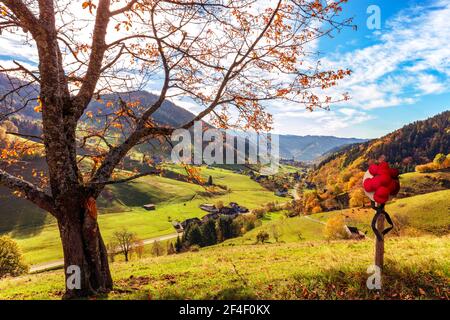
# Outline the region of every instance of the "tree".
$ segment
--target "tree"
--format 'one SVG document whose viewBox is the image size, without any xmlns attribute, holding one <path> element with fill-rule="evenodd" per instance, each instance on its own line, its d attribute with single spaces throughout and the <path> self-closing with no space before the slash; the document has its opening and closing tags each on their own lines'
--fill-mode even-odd
<svg viewBox="0 0 450 320">
<path fill-rule="evenodd" d="M 266 231 L 261 231 L 257 234 L 256 238 L 256 242 L 259 243 L 259 242 L 263 244 L 267 241 L 268 241 L 270 236 L 269 235 Z"/>
<path fill-rule="evenodd" d="M 135 234 L 125 229 L 120 230 L 122 231 L 118 231 L 114 232 L 113 237 L 118 246 L 118 247 L 120 251 L 124 256 L 126 262 L 128 262 L 131 254 L 132 253 L 134 244 L 136 240 L 136 238 Z"/>
<path fill-rule="evenodd" d="M 435 157 L 433 161 L 439 168 L 440 168 L 446 159 L 446 155 L 442 153 L 438 153 Z"/>
<path fill-rule="evenodd" d="M 182 241 L 180 237 L 181 236 L 178 236 L 175 244 L 175 249 L 176 253 L 180 253 L 181 252 L 183 248 Z"/>
<path fill-rule="evenodd" d="M 218 220 L 217 228 L 218 230 L 218 236 L 219 242 L 222 242 L 228 239 L 233 238 L 234 235 L 233 220 L 230 216 L 221 215 Z"/>
<path fill-rule="evenodd" d="M 276 242 L 279 242 L 279 239 L 281 235 L 281 233 L 278 227 L 274 224 L 271 227 L 272 235 Z"/>
<path fill-rule="evenodd" d="M 343 239 L 347 239 L 348 235 L 345 229 L 345 223 L 344 219 L 341 215 L 337 215 L 328 219 L 324 228 L 324 235 L 326 239 L 330 240 Z"/>
<path fill-rule="evenodd" d="M 362 188 L 355 188 L 350 194 L 350 198 L 349 203 L 350 207 L 364 207 L 366 200 L 366 196 Z"/>
<path fill-rule="evenodd" d="M 183 242 L 186 246 L 190 246 L 195 245 L 202 246 L 203 244 L 203 239 L 201 231 L 199 225 L 195 223 L 190 223 L 192 224 L 189 224 L 185 231 L 183 235 Z"/>
<path fill-rule="evenodd" d="M 145 245 L 143 240 L 136 237 L 133 244 L 133 248 L 132 251 L 137 255 L 139 259 L 141 259 L 144 253 L 145 249 Z"/>
<path fill-rule="evenodd" d="M 173 243 L 174 242 L 169 242 L 167 246 L 167 255 L 171 255 L 176 253 L 176 249 Z"/>
<path fill-rule="evenodd" d="M 213 184 L 213 179 L 211 175 L 210 175 L 208 179 L 207 184 L 208 186 L 212 186 Z"/>
<path fill-rule="evenodd" d="M 203 240 L 203 242 L 202 240 L 204 246 L 208 246 L 216 244 L 218 240 L 217 237 L 216 224 L 214 220 L 210 219 L 204 223 L 201 227 L 201 232 Z"/>
<path fill-rule="evenodd" d="M 343 0 L 328 1 L 325 5 L 318 1 L 280 0 L 273 2 L 254 0 L 206 0 L 192 1 L 170 0 L 91 0 L 80 3 L 67 0 L 0 0 L 0 35 L 13 37 L 34 50 L 38 62 L 34 68 L 13 60 L 0 66 L 0 71 L 9 80 L 9 90 L 0 97 L 0 121 L 33 107 L 42 117 L 42 134 L 33 138 L 42 142 L 47 169 L 29 181 L 13 175 L 5 168 L 0 168 L 0 183 L 53 215 L 58 222 L 63 249 L 65 269 L 74 264 L 82 269 L 81 289 L 66 288 L 65 298 L 81 297 L 111 290 L 113 285 L 105 247 L 97 220 L 95 201 L 106 185 L 129 181 L 153 171 L 118 178 L 115 169 L 135 146 L 156 138 L 165 138 L 178 128 L 188 128 L 208 115 L 212 124 L 222 128 L 270 130 L 271 117 L 264 107 L 269 100 L 282 100 L 304 105 L 307 109 L 326 108 L 333 102 L 347 99 L 346 95 L 332 98 L 321 93 L 349 74 L 350 70 L 322 70 L 319 63 L 314 63 L 316 56 L 309 44 L 317 39 L 349 25 L 350 21 L 337 21 Z M 204 108 L 191 120 L 176 127 L 156 124 L 152 118 L 166 99 L 182 95 Z M 149 105 L 142 105 L 130 95 L 150 82 L 161 80 L 159 98 Z M 6 144 L 0 154 L 9 164 L 18 159 L 18 147 Z M 116 92 L 115 100 L 102 101 L 106 94 Z M 89 105 L 94 99 L 102 108 L 90 109 Z M 89 170 L 80 162 L 89 159 Z M 231 109 L 237 113 L 236 117 L 228 116 Z"/>
<path fill-rule="evenodd" d="M 7 276 L 18 276 L 27 272 L 28 270 L 28 265 L 24 261 L 22 254 L 16 242 L 7 236 L 0 236 L 0 278 Z"/>
</svg>

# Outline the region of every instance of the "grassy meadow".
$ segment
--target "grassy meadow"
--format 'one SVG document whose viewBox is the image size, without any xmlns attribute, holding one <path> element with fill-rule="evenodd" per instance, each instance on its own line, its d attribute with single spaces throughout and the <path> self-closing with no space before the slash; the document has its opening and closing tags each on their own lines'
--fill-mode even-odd
<svg viewBox="0 0 450 320">
<path fill-rule="evenodd" d="M 367 270 L 373 259 L 373 241 L 310 241 L 256 245 L 221 245 L 202 249 L 198 252 L 191 252 L 173 255 L 112 263 L 112 272 L 115 283 L 114 291 L 107 296 L 96 298 L 121 299 L 445 299 L 449 299 L 450 259 L 450 237 L 422 236 L 424 237 L 401 237 L 391 238 L 386 241 L 385 269 L 382 283 L 386 284 L 383 291 L 370 291 L 366 288 Z M 59 270 L 7 279 L 0 281 L 0 299 L 60 299 L 64 288 L 63 273 Z"/>
</svg>

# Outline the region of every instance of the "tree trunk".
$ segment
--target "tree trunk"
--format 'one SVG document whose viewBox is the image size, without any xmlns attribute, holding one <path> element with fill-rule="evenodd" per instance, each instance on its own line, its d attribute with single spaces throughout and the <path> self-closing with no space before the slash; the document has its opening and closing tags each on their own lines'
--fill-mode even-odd
<svg viewBox="0 0 450 320">
<path fill-rule="evenodd" d="M 58 222 L 63 248 L 64 256 L 64 263 L 66 282 L 66 291 L 63 299 L 68 299 L 86 297 L 97 294 L 106 293 L 112 289 L 112 280 L 109 268 L 107 251 L 101 236 L 98 224 L 95 217 L 91 216 L 88 211 L 83 207 L 84 201 L 75 201 L 72 197 L 61 210 Z"/>
</svg>

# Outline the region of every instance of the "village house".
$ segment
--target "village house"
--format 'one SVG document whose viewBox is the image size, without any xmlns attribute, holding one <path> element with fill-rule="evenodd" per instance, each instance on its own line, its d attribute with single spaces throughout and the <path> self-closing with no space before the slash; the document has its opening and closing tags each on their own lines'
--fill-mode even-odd
<svg viewBox="0 0 450 320">
<path fill-rule="evenodd" d="M 147 204 L 142 207 L 148 211 L 156 210 L 156 208 L 154 204 Z"/>
</svg>

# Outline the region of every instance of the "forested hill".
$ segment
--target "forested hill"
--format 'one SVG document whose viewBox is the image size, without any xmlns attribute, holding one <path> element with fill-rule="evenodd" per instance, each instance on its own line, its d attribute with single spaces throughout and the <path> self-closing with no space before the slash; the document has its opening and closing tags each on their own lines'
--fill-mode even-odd
<svg viewBox="0 0 450 320">
<path fill-rule="evenodd" d="M 365 170 L 369 159 L 378 159 L 381 155 L 385 156 L 387 161 L 397 166 L 404 171 L 413 171 L 416 165 L 431 162 L 438 153 L 448 154 L 450 151 L 450 111 L 446 111 L 428 119 L 411 123 L 383 137 L 359 144 L 350 145 L 329 156 L 318 165 L 317 170 L 322 170 L 323 167 L 337 164 L 335 160 L 339 159 L 341 167 L 353 167 Z"/>
</svg>

